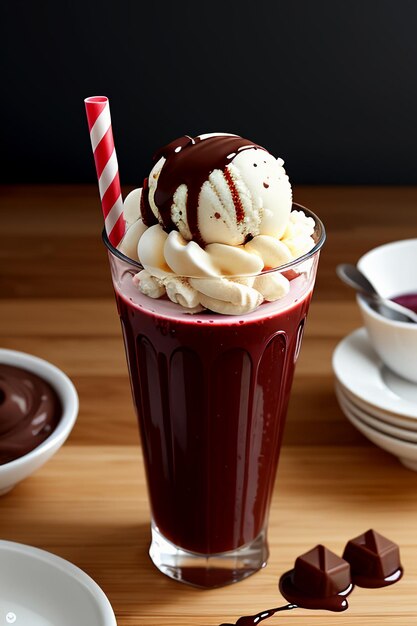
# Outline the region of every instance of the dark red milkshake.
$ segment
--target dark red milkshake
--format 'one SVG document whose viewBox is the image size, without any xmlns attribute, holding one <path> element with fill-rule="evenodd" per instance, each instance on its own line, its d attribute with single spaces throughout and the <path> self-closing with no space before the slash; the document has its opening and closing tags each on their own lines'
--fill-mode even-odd
<svg viewBox="0 0 417 626">
<path fill-rule="evenodd" d="M 181 578 L 202 586 L 216 586 L 248 575 L 263 565 L 267 558 L 266 529 L 292 380 L 314 284 L 318 254 L 290 272 L 290 291 L 286 297 L 276 302 L 263 303 L 257 310 L 242 316 L 225 316 L 206 311 L 191 315 L 167 299 L 154 300 L 138 292 L 131 279 L 137 269 L 110 252 L 113 280 L 128 362 L 132 391 L 141 434 L 154 531 L 176 547 L 195 555 L 213 556 L 257 545 L 262 546 L 255 564 L 249 563 L 231 576 L 230 565 L 201 571 L 181 569 Z"/>
<path fill-rule="evenodd" d="M 319 252 L 325 236 L 321 220 L 302 207 L 292 204 L 292 190 L 281 160 L 248 139 L 224 133 L 210 133 L 205 135 L 180 137 L 155 153 L 153 166 L 141 189 L 134 190 L 124 201 L 124 216 L 131 224 L 116 251 L 104 236 L 109 252 L 114 287 L 123 330 L 133 395 L 141 433 L 152 514 L 151 559 L 162 572 L 178 580 L 206 587 L 235 582 L 265 566 L 268 555 L 267 522 L 293 374 L 316 275 Z"/>
<path fill-rule="evenodd" d="M 179 547 L 202 554 L 213 554 L 233 550 L 253 541 L 265 527 L 276 470 L 297 349 L 311 297 L 311 290 L 287 308 L 265 305 L 266 312 L 238 319 L 208 313 L 169 318 L 150 311 L 148 307 L 133 304 L 121 291 L 116 292 L 129 366 L 133 394 L 141 431 L 153 518 L 160 532 Z M 151 302 L 155 312 L 160 309 L 159 302 Z"/>
</svg>

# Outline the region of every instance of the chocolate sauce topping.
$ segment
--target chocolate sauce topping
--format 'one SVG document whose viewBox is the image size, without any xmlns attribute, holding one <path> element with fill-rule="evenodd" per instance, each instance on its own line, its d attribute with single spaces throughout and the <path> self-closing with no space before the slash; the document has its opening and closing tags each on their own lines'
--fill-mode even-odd
<svg viewBox="0 0 417 626">
<path fill-rule="evenodd" d="M 142 192 L 141 196 L 140 205 L 140 209 L 142 220 L 145 225 L 149 227 L 158 223 L 158 221 L 153 212 L 150 205 L 149 200 L 149 189 L 148 178 L 145 178 L 143 184 Z"/>
<path fill-rule="evenodd" d="M 154 199 L 159 211 L 164 229 L 168 232 L 176 228 L 171 218 L 171 208 L 175 192 L 181 184 L 185 184 L 188 190 L 187 199 L 187 219 L 192 239 L 202 246 L 206 245 L 199 232 L 197 211 L 199 195 L 203 184 L 208 179 L 211 172 L 216 169 L 224 171 L 227 166 L 239 152 L 252 148 L 265 150 L 260 146 L 239 136 L 219 136 L 200 138 L 182 137 L 172 142 L 157 152 L 154 158 L 158 160 L 163 156 L 166 160 L 160 173 Z M 237 221 L 242 221 L 244 216 L 242 204 L 231 176 L 225 176 L 235 204 Z"/>
<path fill-rule="evenodd" d="M 26 454 L 42 443 L 51 433 L 57 425 L 62 413 L 60 402 L 56 393 L 48 383 L 35 374 L 20 368 L 3 364 L 0 364 L 0 465 L 9 462 Z"/>
</svg>

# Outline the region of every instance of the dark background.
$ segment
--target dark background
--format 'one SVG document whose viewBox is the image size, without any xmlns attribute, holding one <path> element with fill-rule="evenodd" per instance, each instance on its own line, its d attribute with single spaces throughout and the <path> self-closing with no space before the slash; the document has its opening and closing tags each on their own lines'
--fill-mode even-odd
<svg viewBox="0 0 417 626">
<path fill-rule="evenodd" d="M 150 166 L 152 152 L 178 135 L 215 131 L 236 132 L 266 146 L 272 153 L 283 157 L 293 183 L 336 183 L 417 184 L 417 2 L 413 0 L 305 0 L 143 1 L 64 2 L 60 0 L 15 1 L 2 2 L 0 29 L 3 94 L 1 98 L 2 160 L 1 174 L 4 183 L 91 182 L 96 181 L 83 105 L 84 96 L 109 95 L 122 183 L 140 185 Z"/>
</svg>

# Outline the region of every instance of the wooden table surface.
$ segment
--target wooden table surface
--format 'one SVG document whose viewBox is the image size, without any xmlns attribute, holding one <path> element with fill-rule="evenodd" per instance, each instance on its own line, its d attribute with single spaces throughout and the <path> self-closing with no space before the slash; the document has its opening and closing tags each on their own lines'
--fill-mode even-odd
<svg viewBox="0 0 417 626">
<path fill-rule="evenodd" d="M 100 240 L 101 222 L 97 190 L 94 186 L 3 187 L 1 191 L 0 268 L 0 346 L 29 352 L 52 361 L 70 375 L 80 394 L 80 415 L 68 442 L 47 465 L 0 500 L 0 538 L 38 546 L 68 559 L 89 573 L 106 592 L 114 608 L 119 626 L 212 626 L 277 605 L 282 601 L 276 585 L 280 573 L 291 567 L 296 556 L 321 541 L 340 554 L 347 539 L 373 527 L 400 543 L 406 573 L 401 583 L 382 590 L 354 590 L 348 611 L 342 615 L 300 610 L 274 617 L 267 624 L 319 625 L 341 623 L 354 626 L 415 625 L 417 618 L 417 474 L 403 468 L 395 458 L 372 446 L 347 423 L 334 398 L 331 353 L 341 338 L 362 324 L 351 291 L 340 284 L 334 274 L 338 262 L 354 262 L 366 251 L 387 241 L 417 236 L 417 188 L 303 187 L 295 189 L 295 200 L 315 210 L 327 225 L 328 239 L 321 257 L 318 279 L 296 375 L 270 521 L 270 562 L 265 569 L 241 583 L 217 590 L 201 591 L 176 583 L 161 575 L 148 560 L 149 516 L 138 435 L 132 406 L 119 324 L 113 298 L 106 255 Z"/>
</svg>

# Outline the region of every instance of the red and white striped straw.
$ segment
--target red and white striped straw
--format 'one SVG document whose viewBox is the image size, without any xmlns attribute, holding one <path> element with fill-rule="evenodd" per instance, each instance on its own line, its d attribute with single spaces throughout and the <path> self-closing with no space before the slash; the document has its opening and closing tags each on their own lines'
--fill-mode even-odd
<svg viewBox="0 0 417 626">
<path fill-rule="evenodd" d="M 123 211 L 123 205 L 117 159 L 112 130 L 108 97 L 96 96 L 85 98 L 85 105 L 92 148 L 95 162 L 106 233 L 112 245 L 116 247 L 124 236 L 126 227 Z"/>
</svg>

